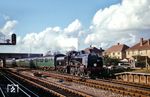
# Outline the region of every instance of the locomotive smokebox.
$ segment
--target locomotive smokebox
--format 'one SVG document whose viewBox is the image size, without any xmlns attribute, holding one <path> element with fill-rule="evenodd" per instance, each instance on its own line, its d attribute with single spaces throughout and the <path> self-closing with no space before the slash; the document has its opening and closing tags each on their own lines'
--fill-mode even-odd
<svg viewBox="0 0 150 97">
<path fill-rule="evenodd" d="M 16 34 L 12 34 L 11 38 L 12 40 L 12 45 L 16 45 Z"/>
</svg>

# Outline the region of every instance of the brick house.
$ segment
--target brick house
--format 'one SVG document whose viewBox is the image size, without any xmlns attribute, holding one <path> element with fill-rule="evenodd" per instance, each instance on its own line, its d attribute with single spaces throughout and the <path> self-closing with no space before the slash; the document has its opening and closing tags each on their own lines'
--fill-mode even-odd
<svg viewBox="0 0 150 97">
<path fill-rule="evenodd" d="M 150 39 L 146 40 L 145 40 L 142 38 L 141 38 L 139 43 L 138 43 L 126 50 L 126 54 L 127 58 L 132 58 L 132 56 L 146 56 L 150 58 Z"/>
<path fill-rule="evenodd" d="M 126 58 L 126 52 L 125 52 L 129 47 L 127 45 L 118 43 L 117 45 L 114 45 L 107 49 L 103 54 L 104 56 L 108 56 L 112 58 L 115 58 L 122 59 Z"/>
<path fill-rule="evenodd" d="M 139 43 L 136 44 L 130 48 L 126 50 L 126 57 L 130 59 L 132 65 L 135 67 L 135 63 L 136 61 L 145 62 L 147 65 L 147 63 L 150 64 L 149 61 L 150 63 L 150 39 L 146 40 L 145 40 L 142 38 L 141 38 Z"/>
</svg>

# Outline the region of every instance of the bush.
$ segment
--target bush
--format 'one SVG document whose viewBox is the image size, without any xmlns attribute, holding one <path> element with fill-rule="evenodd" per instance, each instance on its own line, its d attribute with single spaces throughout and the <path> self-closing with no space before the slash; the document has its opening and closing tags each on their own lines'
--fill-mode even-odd
<svg viewBox="0 0 150 97">
<path fill-rule="evenodd" d="M 117 66 L 120 60 L 116 58 L 111 58 L 107 56 L 105 56 L 104 59 L 104 64 L 107 65 L 114 65 L 115 66 L 116 64 Z"/>
<path fill-rule="evenodd" d="M 146 63 L 144 62 L 136 62 L 135 66 L 136 64 L 136 67 L 139 67 L 143 69 L 145 66 L 146 68 Z"/>
</svg>

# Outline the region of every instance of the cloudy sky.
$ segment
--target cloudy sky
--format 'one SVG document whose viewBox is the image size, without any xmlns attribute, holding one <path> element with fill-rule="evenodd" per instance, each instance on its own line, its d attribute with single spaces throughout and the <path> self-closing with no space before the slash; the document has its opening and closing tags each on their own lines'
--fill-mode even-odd
<svg viewBox="0 0 150 97">
<path fill-rule="evenodd" d="M 150 0 L 73 0 L 15 0 L 0 0 L 0 43 L 5 35 L 6 39 L 13 33 L 17 33 L 17 45 L 13 46 L 0 46 L 0 52 L 25 52 L 44 53 L 50 50 L 55 51 L 59 50 L 60 51 L 66 51 L 74 49 L 83 49 L 90 46 L 91 44 L 97 47 L 102 47 L 105 49 L 119 42 L 123 44 L 130 46 L 138 42 L 141 37 L 148 39 L 150 38 Z"/>
</svg>

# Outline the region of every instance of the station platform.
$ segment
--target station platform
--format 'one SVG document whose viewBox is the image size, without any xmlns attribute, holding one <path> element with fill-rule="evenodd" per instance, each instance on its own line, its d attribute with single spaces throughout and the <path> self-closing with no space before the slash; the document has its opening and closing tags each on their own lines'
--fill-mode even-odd
<svg viewBox="0 0 150 97">
<path fill-rule="evenodd" d="M 150 85 L 150 73 L 142 73 L 128 72 L 125 72 L 121 73 L 117 73 L 116 75 L 116 79 L 122 81 L 134 83 L 145 84 L 146 85 Z"/>
</svg>

